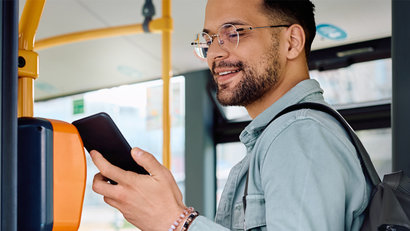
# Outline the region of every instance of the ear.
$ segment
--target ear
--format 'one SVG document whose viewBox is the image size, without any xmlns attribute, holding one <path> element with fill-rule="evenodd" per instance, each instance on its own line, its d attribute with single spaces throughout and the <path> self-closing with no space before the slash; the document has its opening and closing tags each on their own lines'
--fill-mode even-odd
<svg viewBox="0 0 410 231">
<path fill-rule="evenodd" d="M 289 43 L 287 57 L 290 61 L 305 53 L 305 40 L 306 40 L 304 31 L 302 26 L 301 26 L 297 24 L 293 24 L 288 28 L 287 32 L 288 40 L 288 45 Z"/>
</svg>

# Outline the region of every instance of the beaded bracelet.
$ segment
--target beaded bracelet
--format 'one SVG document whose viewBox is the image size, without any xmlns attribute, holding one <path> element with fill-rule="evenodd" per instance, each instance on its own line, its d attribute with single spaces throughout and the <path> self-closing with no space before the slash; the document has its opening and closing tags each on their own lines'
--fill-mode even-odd
<svg viewBox="0 0 410 231">
<path fill-rule="evenodd" d="M 185 221 L 180 231 L 184 231 L 188 230 L 189 227 L 192 222 L 199 214 L 197 211 L 192 211 L 194 212 L 191 212 Z"/>
<path fill-rule="evenodd" d="M 194 211 L 195 210 L 191 207 L 187 208 L 185 208 L 185 209 L 174 222 L 170 227 L 168 230 L 169 231 L 174 231 L 184 219 L 185 217 Z"/>
</svg>

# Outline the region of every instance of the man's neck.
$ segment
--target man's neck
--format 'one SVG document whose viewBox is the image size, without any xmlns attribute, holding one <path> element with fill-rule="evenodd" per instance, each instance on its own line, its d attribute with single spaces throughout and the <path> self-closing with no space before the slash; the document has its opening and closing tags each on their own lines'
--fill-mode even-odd
<svg viewBox="0 0 410 231">
<path fill-rule="evenodd" d="M 307 69 L 305 70 L 295 71 L 295 69 L 290 69 L 293 73 L 287 73 L 285 72 L 283 76 L 279 78 L 279 80 L 276 85 L 267 92 L 259 99 L 251 104 L 245 107 L 249 114 L 252 119 L 256 118 L 260 114 L 268 108 L 278 100 L 290 90 L 300 82 L 304 80 L 309 79 L 309 74 Z"/>
</svg>

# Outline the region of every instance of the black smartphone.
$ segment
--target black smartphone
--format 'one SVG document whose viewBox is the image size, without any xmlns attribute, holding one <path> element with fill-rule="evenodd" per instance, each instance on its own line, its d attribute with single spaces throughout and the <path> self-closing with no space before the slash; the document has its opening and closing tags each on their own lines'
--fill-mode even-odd
<svg viewBox="0 0 410 231">
<path fill-rule="evenodd" d="M 131 155 L 131 147 L 126 140 L 114 122 L 108 114 L 104 112 L 102 112 L 77 120 L 71 123 L 77 128 L 84 145 L 87 151 L 96 150 L 102 154 L 110 163 L 125 170 L 135 172 L 141 174 L 149 174 L 146 170 L 135 162 Z M 115 184 L 111 179 L 110 181 Z"/>
</svg>

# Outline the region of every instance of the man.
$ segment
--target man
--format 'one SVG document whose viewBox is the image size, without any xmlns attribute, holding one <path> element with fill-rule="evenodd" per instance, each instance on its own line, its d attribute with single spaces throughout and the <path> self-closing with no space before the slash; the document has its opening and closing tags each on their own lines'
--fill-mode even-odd
<svg viewBox="0 0 410 231">
<path fill-rule="evenodd" d="M 312 41 L 315 35 L 314 5 L 308 0 L 208 0 L 204 29 L 193 43 L 198 55 L 206 58 L 218 88 L 218 99 L 222 104 L 244 106 L 253 120 L 242 133 L 240 138 L 247 148 L 249 154 L 232 169 L 224 190 L 214 222 L 198 215 L 188 218 L 181 194 L 170 172 L 156 161 L 153 156 L 137 148 L 132 149 L 132 157 L 152 175 L 147 176 L 123 171 L 111 165 L 97 152 L 92 152 L 93 161 L 101 172 L 95 176 L 93 187 L 94 191 L 103 195 L 105 202 L 119 209 L 128 221 L 143 230 L 186 230 L 182 224 L 189 223 L 188 230 L 333 230 L 359 230 L 363 220 L 363 213 L 368 203 L 370 190 L 362 171 L 355 150 L 345 132 L 338 122 L 326 113 L 304 109 L 286 114 L 269 124 L 270 120 L 287 106 L 303 102 L 313 102 L 325 104 L 319 84 L 309 78 L 307 59 Z M 247 173 L 249 181 L 245 213 L 242 199 L 244 192 Z M 107 184 L 103 176 L 113 179 L 118 185 Z M 177 218 L 182 212 L 182 219 Z M 170 225 L 175 222 L 176 228 Z"/>
</svg>

